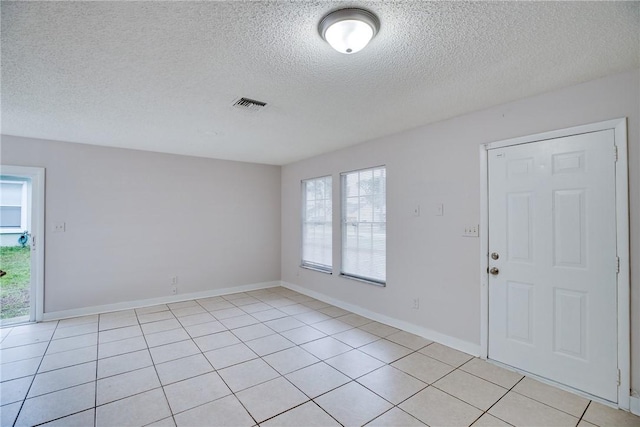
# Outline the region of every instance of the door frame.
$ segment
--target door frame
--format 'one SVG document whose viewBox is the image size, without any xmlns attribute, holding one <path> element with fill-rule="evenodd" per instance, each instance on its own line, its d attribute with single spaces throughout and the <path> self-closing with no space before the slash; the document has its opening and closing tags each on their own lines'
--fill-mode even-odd
<svg viewBox="0 0 640 427">
<path fill-rule="evenodd" d="M 619 259 L 619 272 L 617 276 L 617 308 L 618 346 L 617 350 L 619 375 L 618 394 L 618 408 L 629 410 L 630 406 L 630 282 L 628 175 L 627 138 L 627 117 L 515 138 L 484 144 L 479 147 L 480 161 L 481 204 L 480 209 L 480 279 L 481 301 L 480 313 L 481 317 L 480 328 L 481 335 L 480 356 L 484 359 L 488 359 L 489 332 L 489 281 L 488 268 L 489 264 L 488 185 L 488 150 L 581 134 L 614 129 L 614 143 L 618 151 L 611 156 L 618 154 L 615 172 L 617 255 Z"/>
<path fill-rule="evenodd" d="M 44 262 L 45 256 L 44 252 L 45 248 L 45 169 L 40 167 L 31 167 L 7 165 L 0 165 L 0 175 L 8 175 L 31 178 L 31 230 L 29 230 L 36 243 L 35 262 L 32 257 L 31 265 L 32 283 L 31 293 L 35 293 L 35 298 L 31 298 L 30 317 L 30 321 L 39 322 L 43 320 L 44 306 Z"/>
</svg>

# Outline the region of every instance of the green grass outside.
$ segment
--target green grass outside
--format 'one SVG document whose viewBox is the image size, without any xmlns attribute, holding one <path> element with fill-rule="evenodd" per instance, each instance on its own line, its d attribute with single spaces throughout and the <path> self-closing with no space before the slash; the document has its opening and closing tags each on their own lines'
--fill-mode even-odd
<svg viewBox="0 0 640 427">
<path fill-rule="evenodd" d="M 4 276 L 0 277 L 0 319 L 6 319 L 28 315 L 30 306 L 29 301 L 30 291 L 30 246 L 23 247 L 17 247 L 0 247 L 0 269 L 8 273 Z"/>
</svg>

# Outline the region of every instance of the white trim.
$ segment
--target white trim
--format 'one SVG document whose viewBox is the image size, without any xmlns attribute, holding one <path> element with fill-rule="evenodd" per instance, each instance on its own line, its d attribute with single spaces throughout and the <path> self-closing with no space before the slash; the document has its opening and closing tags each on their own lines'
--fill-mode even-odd
<svg viewBox="0 0 640 427">
<path fill-rule="evenodd" d="M 640 415 L 640 397 L 632 395 L 630 398 L 630 412 L 636 415 Z"/>
<path fill-rule="evenodd" d="M 614 129 L 614 142 L 617 148 L 616 179 L 616 208 L 617 254 L 620 260 L 617 291 L 618 295 L 618 368 L 620 372 L 620 382 L 618 390 L 618 406 L 623 409 L 630 410 L 631 373 L 630 334 L 630 255 L 629 251 L 630 241 L 628 193 L 627 118 L 622 118 L 616 121 L 609 122 Z"/>
<path fill-rule="evenodd" d="M 27 177 L 31 179 L 31 204 L 30 208 L 31 212 L 31 238 L 35 240 L 35 260 L 32 256 L 31 272 L 32 276 L 32 281 L 31 296 L 35 295 L 35 299 L 32 298 L 30 320 L 38 322 L 43 320 L 44 306 L 44 262 L 45 256 L 44 252 L 45 248 L 45 169 L 40 167 L 30 167 L 6 165 L 0 165 L 0 174 L 14 176 Z"/>
<path fill-rule="evenodd" d="M 610 129 L 616 129 L 623 122 L 626 129 L 626 118 L 619 118 L 590 124 L 589 124 L 546 132 L 494 142 L 486 144 L 487 150 L 492 149 L 535 142 L 569 136 L 600 131 Z"/>
<path fill-rule="evenodd" d="M 480 178 L 481 186 L 480 199 L 481 203 L 480 210 L 480 222 L 479 226 L 480 242 L 480 299 L 481 303 L 480 312 L 480 349 L 479 353 L 481 358 L 487 359 L 488 355 L 488 327 L 489 323 L 488 300 L 488 276 L 487 272 L 489 267 L 488 260 L 488 185 L 484 185 L 488 180 L 488 155 L 486 145 L 479 146 L 480 154 Z"/>
<path fill-rule="evenodd" d="M 49 321 L 103 313 L 144 307 L 162 304 L 178 302 L 224 295 L 235 293 L 275 287 L 280 286 L 280 281 L 272 281 L 216 289 L 205 291 L 185 294 L 165 296 L 147 299 L 121 302 L 117 303 L 66 310 L 44 313 L 44 320 Z"/>
<path fill-rule="evenodd" d="M 480 351 L 479 345 L 453 337 L 397 319 L 368 310 L 356 305 L 350 304 L 317 292 L 313 291 L 292 283 L 282 281 L 281 286 L 338 307 L 368 318 L 397 328 L 450 347 L 477 357 Z"/>
<path fill-rule="evenodd" d="M 487 271 L 488 237 L 488 177 L 487 150 L 492 149 L 599 131 L 613 129 L 615 144 L 618 150 L 618 160 L 616 164 L 616 204 L 617 226 L 617 253 L 620 260 L 620 269 L 617 286 L 618 304 L 618 367 L 620 371 L 620 384 L 618 388 L 618 408 L 630 410 L 630 293 L 629 270 L 630 266 L 629 247 L 628 167 L 627 150 L 627 118 L 620 118 L 611 120 L 547 132 L 490 143 L 480 147 L 481 189 L 480 229 L 481 255 L 480 285 L 481 289 L 481 355 L 486 358 L 488 354 L 488 275 Z"/>
</svg>

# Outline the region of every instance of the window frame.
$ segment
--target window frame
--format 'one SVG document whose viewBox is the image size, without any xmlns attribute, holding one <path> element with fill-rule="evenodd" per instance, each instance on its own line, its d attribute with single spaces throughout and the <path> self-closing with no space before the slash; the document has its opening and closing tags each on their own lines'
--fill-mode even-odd
<svg viewBox="0 0 640 427">
<path fill-rule="evenodd" d="M 300 262 L 300 267 L 303 268 L 327 274 L 333 274 L 333 191 L 333 175 L 324 175 L 320 176 L 301 180 L 301 215 Z M 305 253 L 304 249 L 305 245 L 305 227 L 308 222 L 306 218 L 307 194 L 307 190 L 306 186 L 309 182 L 322 180 L 326 180 L 327 178 L 330 179 L 330 183 L 331 193 L 330 197 L 322 200 L 328 200 L 331 204 L 332 213 L 328 221 L 322 222 L 322 224 L 329 224 L 330 226 L 331 245 L 330 254 L 331 265 L 327 265 L 311 261 L 305 260 Z"/>
<path fill-rule="evenodd" d="M 340 175 L 340 187 L 341 216 L 340 220 L 341 230 L 341 255 L 340 276 L 350 279 L 378 286 L 385 287 L 387 282 L 386 271 L 387 258 L 386 257 L 387 236 L 386 227 L 387 222 L 386 217 L 386 208 L 387 200 L 386 195 L 387 169 L 386 165 L 380 165 L 376 166 L 343 172 Z M 385 255 L 384 259 L 385 267 L 385 275 L 384 280 L 360 275 L 344 271 L 346 251 L 346 224 L 354 221 L 347 221 L 347 192 L 346 190 L 347 176 L 351 174 L 384 169 L 385 173 L 384 195 L 385 215 L 384 223 L 385 227 Z M 357 221 L 357 223 L 380 224 L 381 222 L 377 221 L 365 222 Z"/>
<path fill-rule="evenodd" d="M 3 204 L 0 206 L 17 207 L 21 207 L 20 218 L 20 227 L 0 227 L 0 234 L 21 234 L 27 231 L 28 211 L 27 200 L 28 202 L 28 190 L 27 181 L 15 180 L 9 180 L 1 179 L 0 184 L 21 185 L 21 205 L 7 204 Z"/>
</svg>

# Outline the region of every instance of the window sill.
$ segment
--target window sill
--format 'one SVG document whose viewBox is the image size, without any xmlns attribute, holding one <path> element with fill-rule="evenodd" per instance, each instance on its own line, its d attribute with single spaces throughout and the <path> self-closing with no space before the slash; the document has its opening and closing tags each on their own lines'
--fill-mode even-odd
<svg viewBox="0 0 640 427">
<path fill-rule="evenodd" d="M 12 229 L 8 228 L 0 228 L 0 234 L 22 234 L 27 230 L 25 230 L 21 228 Z"/>
<path fill-rule="evenodd" d="M 380 287 L 386 287 L 386 282 L 379 282 L 346 274 L 340 272 L 340 276 L 345 278 L 348 279 Z"/>
<path fill-rule="evenodd" d="M 321 269 L 306 265 L 300 265 L 300 268 L 304 268 L 305 269 L 322 273 L 330 275 L 334 274 L 332 272 L 332 271 Z"/>
</svg>

